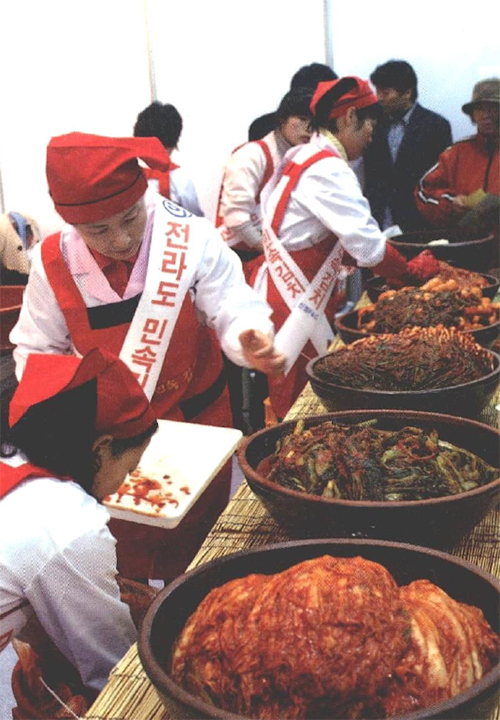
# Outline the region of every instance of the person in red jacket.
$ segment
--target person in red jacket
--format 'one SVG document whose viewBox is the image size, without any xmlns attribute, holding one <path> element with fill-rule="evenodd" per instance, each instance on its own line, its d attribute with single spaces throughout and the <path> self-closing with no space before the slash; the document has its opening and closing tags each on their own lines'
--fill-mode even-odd
<svg viewBox="0 0 500 720">
<path fill-rule="evenodd" d="M 452 228 L 461 226 L 488 232 L 498 231 L 499 189 L 500 178 L 499 169 L 499 125 L 500 79 L 490 78 L 478 82 L 474 87 L 471 101 L 463 105 L 462 109 L 478 127 L 476 135 L 457 142 L 445 150 L 439 157 L 437 164 L 426 172 L 415 189 L 416 206 L 429 223 L 437 227 Z"/>
</svg>

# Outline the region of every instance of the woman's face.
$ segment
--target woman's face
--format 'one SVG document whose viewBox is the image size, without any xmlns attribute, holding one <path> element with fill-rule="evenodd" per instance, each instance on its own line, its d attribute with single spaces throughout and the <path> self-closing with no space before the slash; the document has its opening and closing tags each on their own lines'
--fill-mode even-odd
<svg viewBox="0 0 500 720">
<path fill-rule="evenodd" d="M 338 128 L 337 137 L 342 143 L 346 151 L 349 160 L 353 160 L 360 157 L 371 142 L 373 134 L 377 121 L 372 118 L 365 118 L 362 122 L 358 119 L 354 108 L 350 108 L 347 115 L 340 117 L 337 122 Z"/>
<path fill-rule="evenodd" d="M 98 456 L 99 468 L 94 477 L 91 493 L 97 500 L 102 501 L 106 496 L 115 493 L 124 481 L 127 475 L 135 470 L 144 452 L 149 444 L 150 440 L 149 438 L 136 448 L 130 448 L 118 455 L 113 455 L 111 448 L 112 436 L 102 436 L 107 439 L 100 445 L 96 451 Z"/>
<path fill-rule="evenodd" d="M 308 143 L 312 135 L 311 122 L 309 118 L 297 116 L 290 116 L 279 128 L 280 132 L 291 146 Z"/>
<path fill-rule="evenodd" d="M 140 248 L 144 234 L 147 218 L 146 204 L 144 196 L 131 207 L 110 217 L 95 223 L 87 223 L 74 225 L 88 247 L 106 256 L 116 260 L 126 260 L 135 256 Z"/>
</svg>

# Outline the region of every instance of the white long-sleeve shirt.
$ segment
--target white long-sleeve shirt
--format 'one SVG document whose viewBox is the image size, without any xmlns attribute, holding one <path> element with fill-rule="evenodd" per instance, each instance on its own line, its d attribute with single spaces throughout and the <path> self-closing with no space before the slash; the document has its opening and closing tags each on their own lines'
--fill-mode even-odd
<svg viewBox="0 0 500 720">
<path fill-rule="evenodd" d="M 243 330 L 253 329 L 272 334 L 271 310 L 265 301 L 245 283 L 240 260 L 223 242 L 219 234 L 208 220 L 194 217 L 193 222 L 203 224 L 204 248 L 190 291 L 197 309 L 207 324 L 216 331 L 224 352 L 236 364 L 247 366 L 238 337 Z M 18 379 L 22 374 L 27 357 L 30 353 L 74 353 L 66 321 L 47 278 L 41 256 L 41 247 L 37 246 L 33 254 L 32 267 L 18 322 L 10 334 L 11 341 L 16 347 L 13 354 L 16 364 L 16 374 Z M 62 235 L 62 252 L 87 307 L 92 307 L 126 300 L 142 292 L 145 282 L 154 215 L 154 199 L 156 194 L 148 190 L 148 219 L 142 244 L 125 292 L 122 299 L 110 286 L 74 226 L 66 226 Z"/>
<path fill-rule="evenodd" d="M 377 223 L 371 215 L 369 204 L 363 195 L 357 177 L 345 159 L 334 156 L 323 158 L 304 170 L 290 196 L 279 232 L 279 239 L 289 251 L 301 250 L 319 243 L 332 234 L 336 235 L 347 252 L 363 267 L 373 267 L 384 259 L 386 241 Z M 288 151 L 282 163 L 283 167 L 291 153 L 295 163 L 300 164 L 319 151 L 327 148 L 338 149 L 329 138 L 321 134 L 315 134 L 309 143 Z M 263 199 L 263 210 L 268 218 L 272 220 L 278 202 L 281 197 L 286 177 L 279 181 L 279 169 L 270 182 L 269 186 L 276 185 L 267 198 Z"/>
<path fill-rule="evenodd" d="M 256 199 L 262 189 L 267 167 L 267 160 L 263 150 L 257 142 L 247 142 L 232 153 L 225 168 L 220 202 L 219 213 L 223 220 L 222 235 L 228 239 L 233 236 L 251 246 L 260 242 L 261 224 L 260 204 Z M 275 130 L 265 136 L 262 140 L 268 147 L 272 161 L 274 171 L 278 167 L 284 155 L 291 146 L 279 131 Z M 238 227 L 247 226 L 251 223 L 255 232 L 238 235 Z"/>
<path fill-rule="evenodd" d="M 121 601 L 116 576 L 116 542 L 107 527 L 109 515 L 106 509 L 74 482 L 50 478 L 27 479 L 0 499 L 0 629 L 4 634 L 11 625 L 18 631 L 26 619 L 28 611 L 34 612 L 41 624 L 58 648 L 77 669 L 85 685 L 98 691 L 105 685 L 110 671 L 136 639 L 136 631 L 127 605 Z M 28 601 L 29 606 L 16 610 L 23 601 Z"/>
</svg>

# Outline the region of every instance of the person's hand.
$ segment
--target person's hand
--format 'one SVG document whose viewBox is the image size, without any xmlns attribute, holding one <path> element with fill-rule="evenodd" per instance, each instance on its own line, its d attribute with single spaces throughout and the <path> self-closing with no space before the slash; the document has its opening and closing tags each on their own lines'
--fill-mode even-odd
<svg viewBox="0 0 500 720">
<path fill-rule="evenodd" d="M 468 204 L 466 195 L 457 195 L 451 201 L 453 212 L 458 215 L 462 215 L 470 209 Z"/>
<path fill-rule="evenodd" d="M 272 338 L 259 330 L 246 330 L 239 335 L 239 340 L 241 344 L 244 357 L 251 366 L 253 368 L 263 373 L 273 375 L 281 374 L 284 370 L 286 359 L 284 355 L 276 351 Z"/>
</svg>

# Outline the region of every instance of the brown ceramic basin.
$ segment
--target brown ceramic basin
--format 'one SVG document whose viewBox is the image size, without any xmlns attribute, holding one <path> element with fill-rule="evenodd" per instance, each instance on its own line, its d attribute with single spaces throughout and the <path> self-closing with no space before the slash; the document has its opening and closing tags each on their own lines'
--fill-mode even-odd
<svg viewBox="0 0 500 720">
<path fill-rule="evenodd" d="M 360 556 L 384 565 L 393 575 L 398 584 L 402 585 L 423 577 L 435 583 L 456 600 L 480 607 L 491 625 L 498 632 L 500 612 L 498 583 L 493 577 L 472 564 L 438 551 L 416 546 L 378 541 L 326 539 L 283 543 L 234 554 L 206 564 L 180 577 L 159 593 L 148 610 L 141 627 L 138 642 L 139 655 L 146 673 L 171 718 L 218 718 L 226 720 L 248 720 L 243 717 L 219 709 L 190 694 L 173 681 L 166 670 L 174 642 L 188 618 L 211 589 L 229 581 L 253 573 L 276 573 L 302 561 L 327 554 L 345 557 Z M 437 720 L 443 718 L 484 718 L 489 716 L 496 704 L 500 679 L 499 664 L 469 689 L 452 699 L 404 716 L 399 716 L 399 720 Z"/>
<path fill-rule="evenodd" d="M 492 234 L 487 236 L 461 230 L 441 229 L 437 228 L 430 230 L 410 232 L 388 239 L 390 243 L 409 260 L 424 250 L 430 249 L 436 258 L 447 262 L 455 266 L 479 272 L 488 272 L 493 261 L 496 238 Z M 429 245 L 429 242 L 440 239 L 446 239 L 450 242 L 446 245 Z"/>
<path fill-rule="evenodd" d="M 356 309 L 335 318 L 335 329 L 339 334 L 344 343 L 349 344 L 360 339 L 365 338 L 369 335 L 380 335 L 384 333 L 372 332 L 363 332 L 358 329 L 358 324 L 359 310 Z M 500 335 L 500 320 L 492 324 L 479 329 L 474 330 L 462 331 L 465 335 L 471 335 L 477 343 L 485 347 L 491 347 Z"/>
<path fill-rule="evenodd" d="M 277 441 L 283 435 L 291 432 L 297 423 L 294 419 L 260 431 L 245 439 L 238 449 L 239 464 L 252 490 L 277 522 L 293 537 L 364 537 L 388 539 L 440 547 L 451 547 L 459 541 L 493 508 L 500 498 L 500 475 L 495 481 L 466 493 L 453 496 L 414 501 L 355 501 L 324 498 L 283 487 L 267 479 L 259 470 L 260 463 L 275 451 Z M 440 438 L 476 454 L 494 467 L 499 467 L 500 432 L 488 426 L 468 419 L 432 413 L 388 410 L 357 410 L 304 418 L 306 428 L 328 420 L 346 424 L 353 424 L 376 418 L 378 428 L 393 430 L 408 425 L 437 430 Z"/>
<path fill-rule="evenodd" d="M 318 375 L 317 366 L 327 354 L 312 359 L 305 368 L 314 391 L 323 401 L 329 409 L 338 410 L 372 408 L 429 411 L 443 413 L 453 413 L 472 418 L 477 417 L 496 392 L 500 381 L 500 356 L 491 350 L 487 351 L 493 355 L 494 369 L 483 377 L 470 382 L 438 389 L 411 391 L 388 391 L 352 388 L 326 381 Z"/>
<path fill-rule="evenodd" d="M 383 292 L 392 289 L 388 286 L 385 278 L 377 276 L 366 279 L 364 287 L 371 302 L 375 303 Z M 500 281 L 496 276 L 482 273 L 481 276 L 487 281 L 487 285 L 481 289 L 484 297 L 494 298 L 498 291 L 500 285 Z"/>
</svg>

